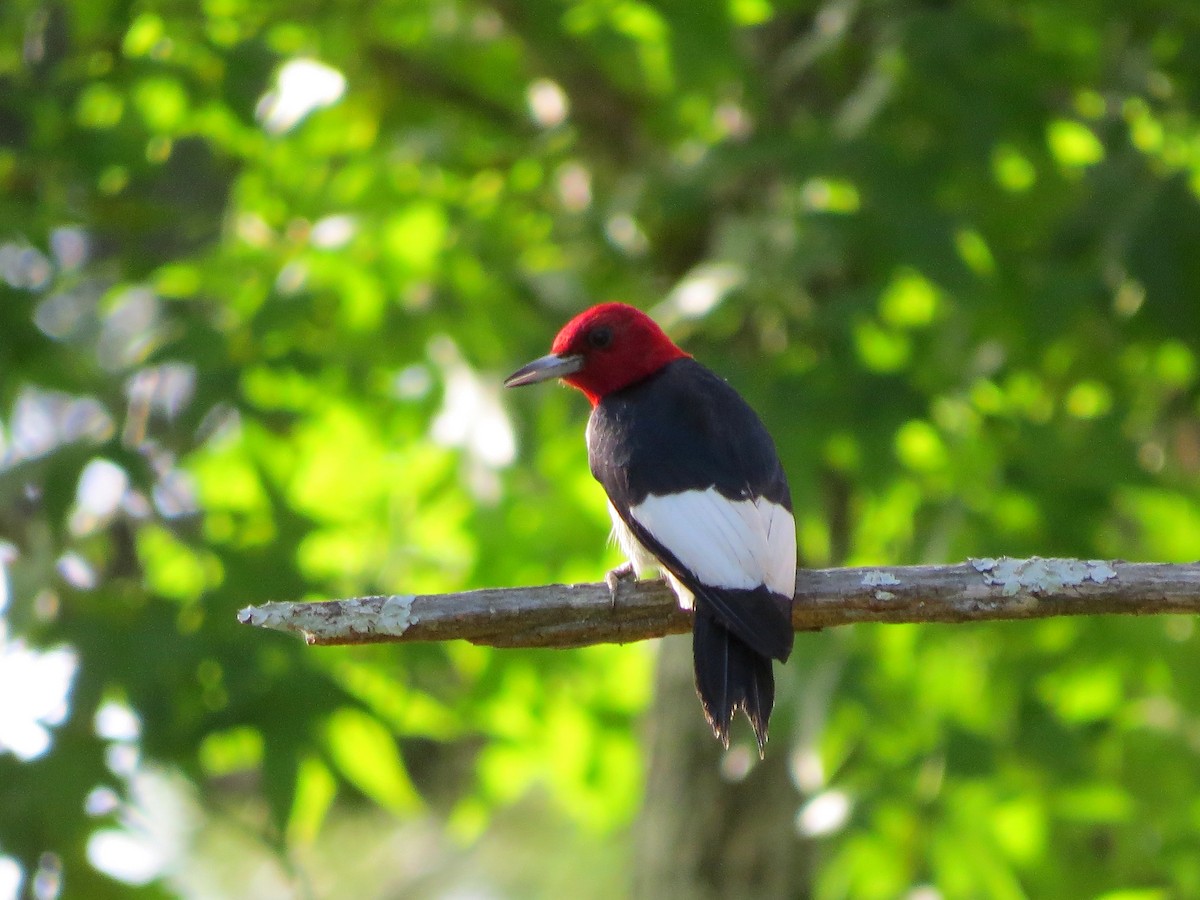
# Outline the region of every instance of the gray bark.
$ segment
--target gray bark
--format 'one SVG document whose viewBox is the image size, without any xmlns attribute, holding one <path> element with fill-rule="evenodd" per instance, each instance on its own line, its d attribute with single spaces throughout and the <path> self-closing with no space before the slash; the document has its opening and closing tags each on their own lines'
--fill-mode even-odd
<svg viewBox="0 0 1200 900">
<path fill-rule="evenodd" d="M 653 715 L 648 716 L 647 753 L 649 767 L 643 804 L 633 831 L 632 897 L 636 900 L 717 900 L 721 898 L 796 899 L 797 886 L 808 883 L 803 871 L 807 860 L 793 827 L 799 797 L 789 778 L 787 746 L 769 747 L 765 760 L 760 762 L 747 726 L 742 721 L 744 739 L 727 752 L 712 737 L 695 700 L 690 640 L 672 636 L 663 642 L 658 663 Z"/>
<path fill-rule="evenodd" d="M 798 630 L 812 630 L 858 622 L 953 622 L 1035 618 L 1066 615 L 1200 613 L 1200 565 L 1032 558 L 1028 559 L 978 559 L 955 565 L 798 570 L 793 625 Z M 388 595 L 315 602 L 274 602 L 241 610 L 239 620 L 246 624 L 301 634 L 311 645 L 458 640 L 499 647 L 569 647 L 608 642 L 624 643 L 691 631 L 691 615 L 681 610 L 664 581 L 622 584 L 614 602 L 605 583 L 480 590 L 440 595 Z"/>
</svg>

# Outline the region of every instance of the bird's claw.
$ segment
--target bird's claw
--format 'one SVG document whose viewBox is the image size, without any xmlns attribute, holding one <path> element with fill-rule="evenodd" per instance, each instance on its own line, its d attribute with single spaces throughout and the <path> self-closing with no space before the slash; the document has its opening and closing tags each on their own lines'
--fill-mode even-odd
<svg viewBox="0 0 1200 900">
<path fill-rule="evenodd" d="M 615 609 L 621 585 L 627 583 L 636 581 L 636 576 L 631 562 L 626 562 L 607 572 L 604 580 L 609 589 L 610 597 L 610 608 Z"/>
</svg>

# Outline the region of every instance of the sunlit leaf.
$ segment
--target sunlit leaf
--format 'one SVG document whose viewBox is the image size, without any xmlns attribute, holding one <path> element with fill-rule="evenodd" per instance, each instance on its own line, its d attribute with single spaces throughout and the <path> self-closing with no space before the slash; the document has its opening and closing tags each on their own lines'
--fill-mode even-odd
<svg viewBox="0 0 1200 900">
<path fill-rule="evenodd" d="M 416 809 L 420 801 L 404 767 L 394 735 L 375 718 L 358 710 L 346 708 L 337 712 L 329 721 L 326 731 L 326 741 L 330 756 L 340 772 L 363 793 L 381 806 L 397 814 Z M 318 799 L 325 794 L 327 787 L 309 785 L 309 789 L 317 791 Z"/>
<path fill-rule="evenodd" d="M 1105 153 L 1103 146 L 1092 130 L 1082 123 L 1065 119 L 1059 119 L 1050 123 L 1047 129 L 1047 142 L 1052 153 L 1060 164 L 1067 167 L 1084 167 L 1096 164 L 1104 159 Z"/>
<path fill-rule="evenodd" d="M 898 327 L 922 327 L 931 323 L 938 310 L 938 290 L 918 272 L 910 269 L 896 274 L 880 298 L 880 316 L 886 323 Z"/>
<path fill-rule="evenodd" d="M 326 766 L 313 756 L 302 760 L 299 768 L 297 789 L 291 815 L 287 827 L 289 841 L 300 844 L 311 843 L 317 836 L 335 798 L 337 791 L 336 781 Z"/>
</svg>

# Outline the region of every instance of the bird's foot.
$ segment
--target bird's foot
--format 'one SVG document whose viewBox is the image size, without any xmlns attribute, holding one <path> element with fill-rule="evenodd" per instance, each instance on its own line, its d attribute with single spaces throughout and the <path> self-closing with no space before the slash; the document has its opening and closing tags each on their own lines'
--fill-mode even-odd
<svg viewBox="0 0 1200 900">
<path fill-rule="evenodd" d="M 615 610 L 621 585 L 636 582 L 637 577 L 631 562 L 626 562 L 606 572 L 605 582 L 609 589 L 610 595 L 610 607 Z"/>
</svg>

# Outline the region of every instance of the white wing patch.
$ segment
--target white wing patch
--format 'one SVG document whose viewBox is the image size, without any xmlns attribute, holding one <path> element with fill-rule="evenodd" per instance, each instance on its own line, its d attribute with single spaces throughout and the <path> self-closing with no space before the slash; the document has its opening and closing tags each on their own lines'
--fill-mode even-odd
<svg viewBox="0 0 1200 900">
<path fill-rule="evenodd" d="M 613 525 L 613 538 L 631 563 L 637 577 L 642 578 L 647 574 L 656 570 L 661 570 L 668 580 L 677 598 L 680 607 L 685 610 L 691 610 L 694 605 L 694 594 L 672 574 L 663 570 L 654 555 L 643 545 L 620 517 L 611 501 L 608 506 Z"/>
<path fill-rule="evenodd" d="M 670 552 L 703 584 L 730 589 L 752 589 L 764 584 L 773 592 L 791 597 L 795 590 L 796 562 L 795 526 L 792 514 L 783 507 L 764 499 L 734 501 L 723 496 L 713 486 L 703 491 L 695 490 L 661 496 L 649 494 L 643 502 L 631 508 L 630 516 Z M 625 538 L 618 529 L 617 539 L 637 568 L 637 561 L 626 546 Z M 632 541 L 645 553 L 633 534 L 624 529 Z"/>
</svg>

